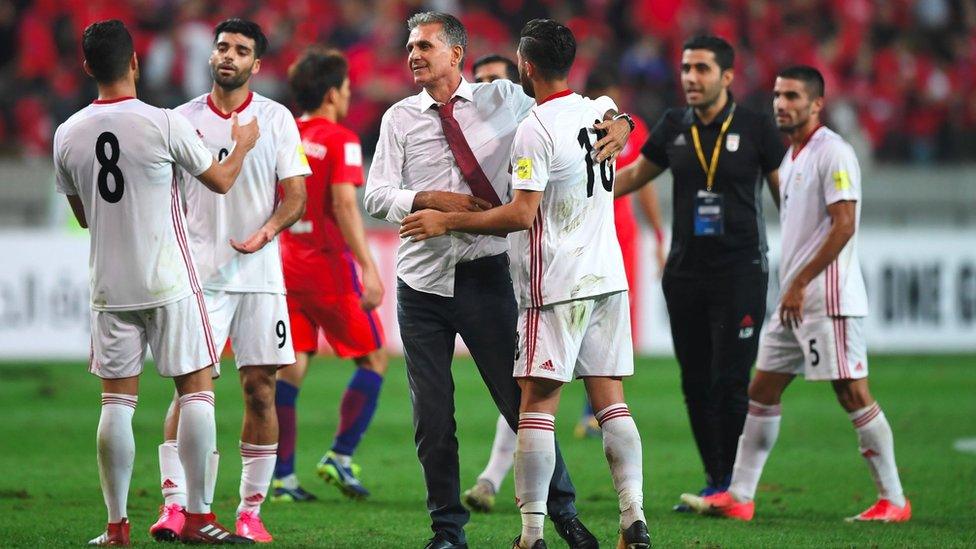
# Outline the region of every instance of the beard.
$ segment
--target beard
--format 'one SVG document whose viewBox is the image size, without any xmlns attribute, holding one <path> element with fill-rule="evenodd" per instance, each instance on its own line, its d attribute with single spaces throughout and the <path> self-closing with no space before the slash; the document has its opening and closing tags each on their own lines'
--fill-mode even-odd
<svg viewBox="0 0 976 549">
<path fill-rule="evenodd" d="M 235 90 L 247 83 L 252 73 L 251 67 L 246 70 L 240 69 L 231 76 L 224 76 L 219 73 L 219 65 L 215 66 L 211 65 L 211 73 L 213 81 L 224 90 L 229 91 Z"/>
<path fill-rule="evenodd" d="M 522 87 L 524 92 L 527 96 L 531 98 L 535 98 L 535 91 L 534 86 L 531 81 L 520 69 L 519 74 L 520 83 Z"/>
</svg>

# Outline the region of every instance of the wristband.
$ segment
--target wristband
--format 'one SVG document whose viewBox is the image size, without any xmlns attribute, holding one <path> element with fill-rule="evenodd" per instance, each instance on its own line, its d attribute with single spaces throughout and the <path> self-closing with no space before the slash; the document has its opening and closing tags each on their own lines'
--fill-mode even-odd
<svg viewBox="0 0 976 549">
<path fill-rule="evenodd" d="M 613 116 L 611 120 L 615 121 L 619 119 L 625 119 L 629 125 L 631 132 L 635 129 L 636 125 L 633 119 L 629 114 L 625 113 L 618 113 L 617 115 Z"/>
</svg>

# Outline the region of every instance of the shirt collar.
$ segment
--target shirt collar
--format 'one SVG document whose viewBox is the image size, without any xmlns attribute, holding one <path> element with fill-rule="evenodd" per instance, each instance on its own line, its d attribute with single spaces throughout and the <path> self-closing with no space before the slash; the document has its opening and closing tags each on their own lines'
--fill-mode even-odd
<svg viewBox="0 0 976 549">
<path fill-rule="evenodd" d="M 460 83 L 451 98 L 457 97 L 469 101 L 473 101 L 473 89 L 470 83 L 462 76 Z M 439 103 L 428 93 L 426 89 L 422 89 L 418 95 L 419 99 L 419 108 L 422 113 L 425 112 L 433 106 Z"/>
<path fill-rule="evenodd" d="M 731 90 L 727 90 L 727 100 L 725 105 L 720 113 L 708 124 L 702 126 L 705 127 L 709 127 L 715 125 L 721 125 L 725 121 L 734 102 L 734 98 Z M 686 110 L 683 120 L 686 125 L 690 126 L 699 120 L 695 114 L 693 107 L 688 106 Z"/>
</svg>

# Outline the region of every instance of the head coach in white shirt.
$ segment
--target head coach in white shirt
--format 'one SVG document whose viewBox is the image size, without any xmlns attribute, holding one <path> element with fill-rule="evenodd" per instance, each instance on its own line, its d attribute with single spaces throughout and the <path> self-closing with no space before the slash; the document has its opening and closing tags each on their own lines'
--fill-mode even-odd
<svg viewBox="0 0 976 549">
<path fill-rule="evenodd" d="M 509 273 L 506 238 L 456 233 L 444 238 L 415 242 L 402 240 L 398 253 L 398 316 L 413 404 L 417 452 L 423 468 L 434 535 L 426 547 L 433 549 L 468 547 L 463 528 L 470 515 L 461 503 L 451 364 L 456 333 L 462 336 L 499 410 L 515 429 L 521 392 L 513 376 L 516 347 L 517 306 Z M 379 139 L 365 189 L 365 206 L 370 215 L 398 224 L 412 211 L 429 208 L 445 211 L 478 211 L 510 201 L 510 151 L 516 128 L 536 102 L 509 80 L 470 84 L 460 75 L 468 36 L 462 24 L 449 14 L 426 12 L 409 18 L 408 63 L 415 82 L 424 89 L 390 107 L 382 118 Z M 548 512 L 560 534 L 573 548 L 597 547 L 597 541 L 577 518 L 574 489 L 558 452 L 548 503 Z M 630 133 L 630 118 L 609 110 L 613 104 L 608 100 L 605 121 L 596 126 L 610 133 L 598 142 L 599 160 L 618 154 Z"/>
</svg>

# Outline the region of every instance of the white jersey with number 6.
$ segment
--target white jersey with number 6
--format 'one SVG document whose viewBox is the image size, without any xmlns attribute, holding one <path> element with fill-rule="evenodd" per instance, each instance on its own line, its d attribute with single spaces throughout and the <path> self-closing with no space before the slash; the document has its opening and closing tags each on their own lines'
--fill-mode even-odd
<svg viewBox="0 0 976 549">
<path fill-rule="evenodd" d="M 103 102 L 97 101 L 79 111 L 58 127 L 54 137 L 54 159 L 57 189 L 63 194 L 80 196 L 90 231 L 90 282 L 92 310 L 101 311 L 123 311 L 153 308 L 185 298 L 200 289 L 186 235 L 187 231 L 176 176 L 177 165 L 196 176 L 212 166 L 213 158 L 184 117 L 173 112 L 153 107 L 133 98 Z"/>
<path fill-rule="evenodd" d="M 206 289 L 239 292 L 285 293 L 278 239 L 274 239 L 260 250 L 252 254 L 242 254 L 230 247 L 230 238 L 242 243 L 265 223 L 273 214 L 276 204 L 278 180 L 311 174 L 302 146 L 295 119 L 285 106 L 252 92 L 237 110 L 240 125 L 257 118 L 261 136 L 244 161 L 241 172 L 235 184 L 227 194 L 220 195 L 193 184 L 186 185 L 186 203 L 191 242 L 199 265 L 201 278 Z M 212 102 L 208 93 L 177 107 L 176 111 L 186 116 L 211 152 L 221 160 L 229 153 L 233 146 L 231 138 L 232 116 L 221 113 Z"/>
<path fill-rule="evenodd" d="M 832 221 L 826 206 L 841 201 L 855 201 L 855 229 L 859 223 L 861 208 L 861 176 L 858 162 L 852 147 L 836 133 L 825 127 L 820 127 L 811 134 L 806 144 L 800 147 L 790 146 L 779 168 L 780 186 L 780 218 L 782 230 L 782 252 L 779 271 L 780 284 L 785 290 L 793 279 L 810 261 L 822 245 L 830 229 Z M 858 235 L 856 231 L 836 259 L 806 286 L 804 304 L 804 316 L 859 317 L 868 315 L 868 306 L 865 285 L 858 259 L 857 246 Z"/>
<path fill-rule="evenodd" d="M 597 139 L 592 126 L 603 118 L 606 105 L 567 91 L 540 102 L 520 124 L 515 135 L 512 154 L 512 187 L 516 190 L 540 191 L 544 193 L 535 221 L 529 230 L 509 235 L 514 288 L 521 308 L 532 308 L 628 290 L 620 247 L 617 241 L 614 225 L 612 184 L 615 168 L 612 162 L 597 163 L 594 159 L 593 144 Z"/>
</svg>

